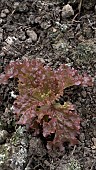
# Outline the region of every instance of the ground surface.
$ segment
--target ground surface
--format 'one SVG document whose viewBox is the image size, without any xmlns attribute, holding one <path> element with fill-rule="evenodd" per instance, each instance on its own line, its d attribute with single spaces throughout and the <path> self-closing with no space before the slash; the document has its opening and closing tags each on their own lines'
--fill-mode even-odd
<svg viewBox="0 0 96 170">
<path fill-rule="evenodd" d="M 12 60 L 24 58 L 40 58 L 44 62 L 49 65 L 55 68 L 62 63 L 67 63 L 79 70 L 81 72 L 87 71 L 91 76 L 95 77 L 96 65 L 96 4 L 95 0 L 83 1 L 69 1 L 69 4 L 72 6 L 73 10 L 68 15 L 64 14 L 63 7 L 65 5 L 63 0 L 17 0 L 0 0 L 0 72 L 2 72 L 5 66 Z M 53 151 L 50 153 L 48 153 L 42 142 L 39 138 L 33 137 L 31 133 L 27 133 L 25 128 L 16 126 L 14 121 L 14 117 L 10 109 L 13 102 L 13 98 L 11 94 L 13 90 L 16 94 L 15 83 L 11 81 L 7 86 L 0 86 L 0 170 L 34 170 L 95 170 L 96 168 L 96 85 L 95 81 L 93 87 L 83 88 L 73 88 L 71 93 L 67 89 L 62 99 L 64 101 L 69 95 L 69 100 L 76 105 L 77 110 L 80 115 L 82 119 L 81 126 L 81 130 L 79 138 L 79 143 L 76 147 L 71 147 L 65 146 L 65 151 L 62 153 L 58 151 Z M 80 6 L 80 2 L 81 2 L 81 9 Z"/>
</svg>

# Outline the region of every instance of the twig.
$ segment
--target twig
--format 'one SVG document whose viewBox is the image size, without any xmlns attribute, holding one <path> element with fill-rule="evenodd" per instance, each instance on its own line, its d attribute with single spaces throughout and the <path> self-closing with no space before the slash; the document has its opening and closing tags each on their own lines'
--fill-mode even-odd
<svg viewBox="0 0 96 170">
<path fill-rule="evenodd" d="M 72 20 L 72 24 L 74 21 L 76 22 L 80 22 L 81 21 L 75 21 L 76 18 L 79 14 L 80 13 L 77 13 Z"/>
<path fill-rule="evenodd" d="M 75 145 L 72 151 L 71 156 L 73 155 L 76 148 L 76 145 Z"/>
<path fill-rule="evenodd" d="M 81 11 L 82 4 L 83 0 L 80 0 L 78 7 L 79 12 L 76 14 L 72 20 L 72 24 L 74 22 L 76 17 L 79 15 L 80 15 Z"/>
<path fill-rule="evenodd" d="M 80 0 L 80 2 L 78 6 L 79 13 L 80 15 L 82 4 L 83 0 Z"/>
</svg>

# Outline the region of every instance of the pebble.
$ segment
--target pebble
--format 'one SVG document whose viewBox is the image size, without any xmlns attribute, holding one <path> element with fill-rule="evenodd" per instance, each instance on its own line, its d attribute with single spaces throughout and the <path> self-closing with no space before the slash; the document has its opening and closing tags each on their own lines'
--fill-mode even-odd
<svg viewBox="0 0 96 170">
<path fill-rule="evenodd" d="M 86 98 L 87 93 L 85 92 L 87 91 L 82 91 L 81 93 L 83 98 Z"/>
<path fill-rule="evenodd" d="M 86 128 L 86 122 L 84 121 L 82 121 L 81 124 L 84 129 Z"/>
<path fill-rule="evenodd" d="M 6 40 L 5 40 L 7 44 L 11 45 L 13 42 L 13 38 L 9 36 L 8 36 Z"/>
<path fill-rule="evenodd" d="M 19 5 L 19 2 L 14 2 L 14 5 L 13 6 L 15 10 Z"/>
<path fill-rule="evenodd" d="M 67 5 L 63 6 L 62 13 L 62 19 L 65 18 L 67 18 L 74 15 L 74 11 L 72 7 L 72 5 L 71 7 L 68 3 Z"/>
<path fill-rule="evenodd" d="M 25 41 L 29 44 L 33 43 L 32 42 L 32 39 L 30 38 L 29 38 Z M 25 48 L 28 49 L 28 47 Z"/>
<path fill-rule="evenodd" d="M 96 138 L 94 136 L 92 139 L 94 146 L 95 150 L 96 148 Z"/>
<path fill-rule="evenodd" d="M 6 138 L 7 140 L 8 132 L 5 130 L 0 130 L 0 143 L 1 145 L 4 141 L 5 143 Z"/>
<path fill-rule="evenodd" d="M 0 58 L 5 57 L 5 53 L 3 52 L 0 53 Z"/>
<path fill-rule="evenodd" d="M 8 14 L 9 14 L 9 10 L 7 8 L 3 10 L 3 13 Z"/>
<path fill-rule="evenodd" d="M 29 15 L 28 22 L 30 22 L 33 26 L 35 18 L 34 14 L 30 14 L 29 12 Z"/>
<path fill-rule="evenodd" d="M 1 18 L 5 18 L 6 17 L 6 13 L 2 12 L 1 13 Z"/>
<path fill-rule="evenodd" d="M 32 39 L 32 41 L 36 42 L 37 40 L 37 33 L 36 35 L 35 31 L 31 30 L 27 30 L 27 32 L 26 32 L 28 36 Z"/>
<path fill-rule="evenodd" d="M 24 13 L 28 12 L 28 6 L 24 3 L 22 4 L 18 4 L 20 5 L 16 7 L 18 7 L 17 11 L 20 12 L 24 12 Z"/>
<path fill-rule="evenodd" d="M 16 98 L 18 96 L 14 94 L 14 91 L 9 92 L 11 93 L 11 97 Z"/>
<path fill-rule="evenodd" d="M 26 40 L 25 32 L 22 31 L 19 36 L 19 39 L 23 41 Z"/>
<path fill-rule="evenodd" d="M 1 11 L 1 18 L 5 18 L 8 13 L 9 15 L 9 10 L 7 8 Z"/>
<path fill-rule="evenodd" d="M 80 136 L 80 141 L 83 142 L 84 142 L 85 138 L 85 134 L 83 133 L 81 133 Z"/>
<path fill-rule="evenodd" d="M 41 24 L 41 28 L 46 29 L 48 29 L 51 25 L 50 21 L 48 22 L 42 22 Z"/>
</svg>

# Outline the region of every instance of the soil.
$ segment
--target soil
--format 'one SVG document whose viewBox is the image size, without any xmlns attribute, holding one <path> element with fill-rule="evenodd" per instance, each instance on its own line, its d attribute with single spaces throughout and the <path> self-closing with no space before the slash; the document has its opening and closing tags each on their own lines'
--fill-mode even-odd
<svg viewBox="0 0 96 170">
<path fill-rule="evenodd" d="M 53 0 L 54 1 L 48 0 L 0 0 L 0 73 L 3 72 L 4 68 L 9 62 L 18 59 L 31 58 L 39 58 L 43 62 L 48 65 L 54 68 L 58 67 L 60 64 L 65 63 L 77 69 L 81 73 L 86 72 L 92 76 L 92 78 L 96 76 L 96 0 L 84 1 L 75 1 Z M 75 147 L 65 145 L 65 150 L 61 152 L 57 150 L 53 150 L 49 153 L 44 146 L 43 141 L 39 138 L 32 136 L 31 132 L 24 131 L 24 135 L 28 140 L 26 145 L 26 157 L 23 156 L 25 160 L 21 167 L 15 163 L 11 164 L 7 157 L 5 160 L 1 161 L 1 154 L 0 157 L 0 170 L 46 170 L 96 170 L 96 81 L 94 81 L 93 87 L 82 88 L 80 87 L 73 87 L 70 89 L 66 89 L 61 99 L 63 101 L 69 100 L 76 105 L 77 111 L 81 118 L 81 127 L 78 145 L 74 146 Z M 14 80 L 10 80 L 8 85 L 0 85 L 0 133 L 4 132 L 2 141 L 0 138 L 0 153 L 5 144 L 9 143 L 11 147 L 13 137 L 16 132 L 18 128 L 14 120 L 14 116 L 10 108 L 11 108 L 14 100 L 14 98 L 11 94 L 12 90 L 16 94 L 18 93 L 16 89 L 16 83 Z M 64 15 L 63 7 L 68 3 L 72 8 L 71 14 Z M 23 138 L 21 135 L 20 142 Z M 14 158 L 18 160 L 18 157 Z M 16 153 L 16 149 L 14 152 Z"/>
</svg>

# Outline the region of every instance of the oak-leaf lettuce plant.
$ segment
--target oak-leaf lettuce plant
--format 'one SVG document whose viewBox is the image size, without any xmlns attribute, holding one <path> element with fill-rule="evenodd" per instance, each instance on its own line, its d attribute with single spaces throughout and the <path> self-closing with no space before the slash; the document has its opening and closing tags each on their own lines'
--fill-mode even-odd
<svg viewBox="0 0 96 170">
<path fill-rule="evenodd" d="M 27 60 L 10 62 L 8 66 L 6 67 L 4 72 L 0 76 L 0 84 L 6 84 L 8 83 L 8 79 L 13 78 L 19 79 L 18 80 L 18 86 L 19 94 L 14 102 L 14 112 L 17 116 L 18 120 L 18 124 L 26 125 L 30 128 L 34 129 L 36 133 L 40 132 L 40 127 L 42 127 L 42 133 L 43 137 L 47 138 L 47 137 L 52 135 L 53 133 L 54 137 L 53 140 L 47 141 L 47 149 L 51 149 L 55 147 L 59 147 L 62 151 L 64 142 L 68 142 L 73 145 L 77 143 L 77 139 L 76 137 L 79 132 L 80 128 L 80 118 L 77 113 L 73 104 L 69 102 L 64 102 L 63 106 L 58 102 L 57 101 L 62 94 L 63 96 L 63 91 L 68 87 L 76 85 L 80 85 L 85 86 L 92 85 L 92 79 L 90 76 L 86 75 L 79 75 L 77 71 L 75 69 L 63 64 L 58 68 L 55 70 L 48 66 L 44 66 L 44 64 L 40 61 L 36 59 L 32 59 L 34 60 Z"/>
</svg>

